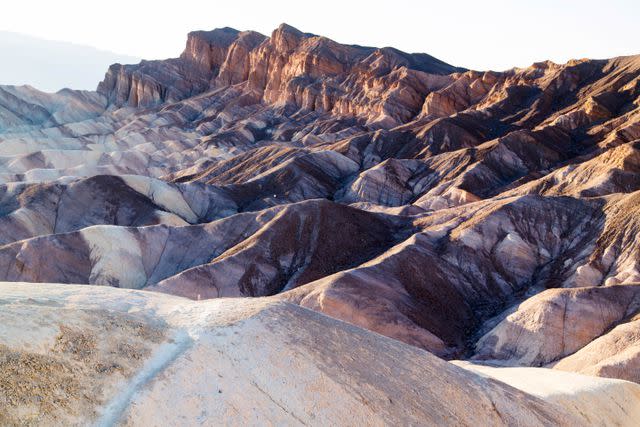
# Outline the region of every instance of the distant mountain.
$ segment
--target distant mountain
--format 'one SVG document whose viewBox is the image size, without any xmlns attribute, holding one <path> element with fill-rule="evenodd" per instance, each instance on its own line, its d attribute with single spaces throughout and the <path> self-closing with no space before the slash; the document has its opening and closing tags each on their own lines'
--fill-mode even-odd
<svg viewBox="0 0 640 427">
<path fill-rule="evenodd" d="M 92 47 L 63 42 L 51 41 L 16 33 L 0 31 L 0 58 L 2 58 L 2 67 L 0 67 L 0 84 L 19 85 L 27 84 L 45 91 L 54 92 L 64 88 L 95 90 L 98 83 L 104 76 L 105 69 L 110 65 L 117 62 L 128 63 L 139 62 L 138 58 L 100 50 Z"/>
</svg>

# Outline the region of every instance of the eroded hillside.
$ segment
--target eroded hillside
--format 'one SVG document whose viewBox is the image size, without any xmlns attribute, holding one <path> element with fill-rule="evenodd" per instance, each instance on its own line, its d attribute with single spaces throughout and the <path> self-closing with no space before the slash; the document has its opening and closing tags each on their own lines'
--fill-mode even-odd
<svg viewBox="0 0 640 427">
<path fill-rule="evenodd" d="M 539 64 L 497 73 L 461 69 L 424 54 L 406 54 L 395 49 L 348 46 L 283 25 L 270 36 L 227 29 L 191 33 L 180 58 L 111 66 L 96 92 L 63 91 L 49 95 L 27 87 L 0 87 L 0 281 L 78 283 L 150 290 L 198 299 L 273 296 L 422 348 L 444 358 L 468 358 L 501 365 L 544 366 L 640 382 L 640 251 L 640 56 Z"/>
</svg>

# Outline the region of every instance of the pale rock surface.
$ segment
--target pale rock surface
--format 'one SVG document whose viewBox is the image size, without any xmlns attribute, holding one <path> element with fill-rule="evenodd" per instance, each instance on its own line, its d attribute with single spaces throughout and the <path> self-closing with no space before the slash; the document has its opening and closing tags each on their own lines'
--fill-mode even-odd
<svg viewBox="0 0 640 427">
<path fill-rule="evenodd" d="M 619 378 L 640 383 L 640 320 L 636 314 L 630 321 L 620 324 L 591 342 L 573 354 L 566 357 L 551 366 L 556 369 L 612 378 Z"/>
<path fill-rule="evenodd" d="M 593 425 L 634 424 L 640 415 L 640 407 L 634 403 L 640 391 L 638 385 L 627 381 L 598 379 L 573 373 L 561 372 L 551 372 L 537 368 L 517 368 L 513 367 L 501 368 L 480 365 L 467 362 L 454 361 L 453 363 L 475 373 L 498 380 L 525 392 L 554 403 L 564 408 L 581 420 L 584 425 Z"/>
<path fill-rule="evenodd" d="M 577 351 L 611 329 L 618 323 L 640 311 L 640 286 L 632 284 L 603 287 L 547 290 L 528 299 L 477 342 L 473 359 L 484 360 L 498 360 L 504 363 L 529 366 L 541 366 L 560 359 Z"/>
<path fill-rule="evenodd" d="M 1 283 L 0 296 L 3 307 L 0 326 L 0 362 L 9 376 L 3 386 L 7 392 L 0 403 L 3 424 L 27 418 L 32 423 L 78 425 L 93 423 L 97 425 L 208 425 L 212 423 L 261 425 L 265 423 L 301 425 L 348 424 L 352 423 L 376 425 L 405 424 L 472 425 L 480 419 L 490 425 L 577 425 L 601 416 L 601 409 L 619 405 L 605 422 L 630 426 L 638 406 L 640 386 L 625 382 L 574 376 L 581 380 L 551 392 L 541 377 L 553 380 L 560 373 L 539 368 L 527 383 L 528 393 L 442 361 L 423 351 L 292 305 L 266 300 L 221 299 L 202 303 L 151 293 L 87 286 L 10 284 Z M 607 390 L 608 399 L 583 391 L 587 389 Z M 582 399 L 582 413 L 572 407 L 577 392 Z M 30 324 L 28 335 L 21 335 L 26 322 Z M 41 388 L 53 391 L 41 395 Z M 98 339 L 108 333 L 108 341 Z M 525 389 L 522 378 L 518 386 Z"/>
</svg>

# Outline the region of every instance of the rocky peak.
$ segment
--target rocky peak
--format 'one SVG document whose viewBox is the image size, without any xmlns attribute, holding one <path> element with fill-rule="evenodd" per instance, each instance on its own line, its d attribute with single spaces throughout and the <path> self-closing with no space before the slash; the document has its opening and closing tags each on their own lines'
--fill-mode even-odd
<svg viewBox="0 0 640 427">
<path fill-rule="evenodd" d="M 193 32 L 188 35 L 186 48 L 179 58 L 162 61 L 147 62 L 136 65 L 111 67 L 97 90 L 117 106 L 149 107 L 168 101 L 175 101 L 214 89 L 243 84 L 247 102 L 284 105 L 306 111 L 334 112 L 352 116 L 373 110 L 377 112 L 375 120 L 391 125 L 399 124 L 401 119 L 413 116 L 419 111 L 426 95 L 425 76 L 407 78 L 407 73 L 396 72 L 400 67 L 431 75 L 446 75 L 460 70 L 426 54 L 408 54 L 392 48 L 379 49 L 341 44 L 327 38 L 303 32 L 287 24 L 281 24 L 269 38 L 255 32 L 242 32 L 229 28 Z M 399 100 L 397 89 L 406 86 Z"/>
<path fill-rule="evenodd" d="M 271 40 L 273 45 L 277 51 L 284 53 L 292 51 L 298 47 L 302 40 L 313 36 L 310 34 L 306 34 L 299 30 L 283 22 L 279 27 L 272 32 Z"/>
<path fill-rule="evenodd" d="M 268 38 L 259 33 L 250 31 L 240 33 L 226 51 L 226 56 L 220 68 L 220 72 L 215 79 L 216 86 L 226 86 L 236 84 L 248 80 L 251 69 L 251 57 L 250 53 L 264 42 Z"/>
<path fill-rule="evenodd" d="M 202 71 L 211 73 L 217 71 L 225 60 L 228 48 L 238 37 L 239 31 L 226 27 L 225 28 L 217 29 L 210 31 L 197 31 L 189 33 L 188 35 L 185 49 L 180 57 L 181 59 Z"/>
</svg>

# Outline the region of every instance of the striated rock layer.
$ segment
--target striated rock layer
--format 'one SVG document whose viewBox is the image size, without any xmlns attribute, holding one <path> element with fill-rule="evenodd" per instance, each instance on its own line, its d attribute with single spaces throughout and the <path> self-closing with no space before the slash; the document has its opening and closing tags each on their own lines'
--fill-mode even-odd
<svg viewBox="0 0 640 427">
<path fill-rule="evenodd" d="M 283 25 L 268 36 L 226 28 L 191 33 L 179 58 L 111 66 L 96 92 L 63 91 L 49 95 L 28 87 L 0 87 L 0 280 L 20 282 L 27 292 L 32 283 L 77 283 L 151 290 L 200 300 L 224 297 L 269 297 L 298 314 L 301 306 L 420 348 L 444 358 L 468 359 L 487 365 L 554 368 L 559 379 L 565 370 L 639 382 L 640 184 L 640 56 L 537 63 L 523 69 L 491 72 L 458 69 L 426 54 L 409 54 L 390 48 L 348 46 Z"/>
</svg>

